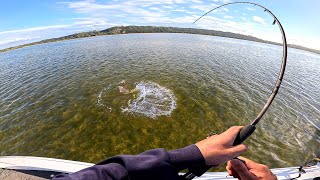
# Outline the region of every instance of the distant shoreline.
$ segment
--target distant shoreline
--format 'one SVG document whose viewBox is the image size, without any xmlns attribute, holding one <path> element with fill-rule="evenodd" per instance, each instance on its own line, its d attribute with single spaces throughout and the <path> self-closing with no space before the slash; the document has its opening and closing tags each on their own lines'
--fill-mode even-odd
<svg viewBox="0 0 320 180">
<path fill-rule="evenodd" d="M 148 26 L 117 26 L 113 27 L 100 31 L 95 31 L 83 32 L 70 35 L 56 38 L 47 39 L 35 42 L 25 44 L 11 47 L 0 50 L 0 52 L 4 52 L 13 50 L 21 48 L 35 45 L 61 41 L 89 37 L 97 36 L 112 35 L 123 34 L 144 33 L 175 33 L 196 34 L 214 36 L 224 37 L 231 38 L 246 40 L 258 42 L 265 43 L 269 44 L 282 45 L 282 44 L 270 41 L 266 41 L 255 37 L 239 34 L 228 32 L 201 29 L 189 28 L 168 27 Z M 288 48 L 289 47 L 315 53 L 320 55 L 320 50 L 317 50 L 297 45 L 288 44 Z"/>
</svg>

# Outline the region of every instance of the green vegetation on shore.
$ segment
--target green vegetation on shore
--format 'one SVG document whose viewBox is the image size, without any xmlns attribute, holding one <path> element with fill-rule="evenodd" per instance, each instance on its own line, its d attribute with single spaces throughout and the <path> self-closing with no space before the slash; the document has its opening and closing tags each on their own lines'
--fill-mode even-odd
<svg viewBox="0 0 320 180">
<path fill-rule="evenodd" d="M 251 36 L 250 36 L 228 32 L 202 29 L 189 28 L 167 27 L 145 26 L 117 26 L 113 27 L 100 31 L 95 31 L 83 32 L 70 35 L 61 37 L 48 39 L 39 41 L 16 46 L 3 49 L 0 50 L 0 52 L 3 52 L 34 45 L 60 41 L 80 38 L 96 36 L 109 35 L 121 34 L 140 33 L 178 33 L 197 34 L 215 36 L 225 37 L 252 41 L 265 43 L 272 44 L 281 45 L 281 44 L 269 41 L 267 41 Z M 294 48 L 303 50 L 315 53 L 320 54 L 320 50 L 311 49 L 301 46 L 289 44 L 288 46 Z"/>
</svg>

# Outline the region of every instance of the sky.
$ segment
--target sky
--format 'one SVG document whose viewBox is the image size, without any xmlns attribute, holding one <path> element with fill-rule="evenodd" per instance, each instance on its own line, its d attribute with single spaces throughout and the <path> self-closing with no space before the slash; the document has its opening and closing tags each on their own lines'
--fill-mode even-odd
<svg viewBox="0 0 320 180">
<path fill-rule="evenodd" d="M 236 2 L 233 0 L 129 0 L 125 1 L 121 0 L 17 0 L 1 0 L 0 13 L 0 49 L 50 38 L 63 36 L 79 32 L 83 32 L 93 30 L 102 30 L 113 26 L 140 25 L 166 26 L 175 27 L 187 27 L 209 29 L 239 33 L 277 42 L 281 42 L 281 35 L 279 30 L 276 25 L 272 26 L 273 18 L 257 6 L 249 5 L 230 5 L 214 11 L 196 23 L 192 24 L 196 19 L 209 10 L 225 3 Z M 320 1 L 316 0 L 251 0 L 251 2 L 261 4 L 273 12 L 282 24 L 285 30 L 287 38 L 289 44 L 294 44 L 301 45 L 306 47 L 320 50 L 320 9 Z"/>
</svg>

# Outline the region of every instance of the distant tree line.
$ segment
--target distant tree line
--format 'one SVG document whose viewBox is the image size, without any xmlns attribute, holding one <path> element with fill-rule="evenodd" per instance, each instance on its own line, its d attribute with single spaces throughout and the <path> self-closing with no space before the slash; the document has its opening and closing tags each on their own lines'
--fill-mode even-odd
<svg viewBox="0 0 320 180">
<path fill-rule="evenodd" d="M 117 26 L 113 27 L 100 31 L 96 31 L 82 32 L 70 35 L 57 38 L 53 38 L 31 43 L 25 44 L 4 49 L 0 50 L 0 52 L 3 52 L 29 46 L 46 43 L 74 39 L 87 37 L 107 35 L 123 34 L 138 33 L 176 33 L 197 34 L 215 36 L 225 37 L 239 39 L 252 41 L 266 43 L 271 44 L 282 45 L 275 42 L 267 41 L 251 36 L 234 33 L 212 30 L 201 29 L 191 28 L 166 27 L 151 26 Z M 300 49 L 311 52 L 315 53 L 320 54 L 319 50 L 312 49 L 301 46 L 288 44 L 288 46 L 293 48 Z"/>
</svg>

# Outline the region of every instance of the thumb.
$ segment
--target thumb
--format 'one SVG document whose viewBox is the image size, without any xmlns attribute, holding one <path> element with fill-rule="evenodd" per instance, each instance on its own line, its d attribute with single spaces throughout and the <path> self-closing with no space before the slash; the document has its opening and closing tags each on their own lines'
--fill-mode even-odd
<svg viewBox="0 0 320 180">
<path fill-rule="evenodd" d="M 253 180 L 257 178 L 256 177 L 248 171 L 248 170 L 245 164 L 238 160 L 234 159 L 230 161 L 232 167 L 234 171 L 236 171 L 238 175 L 239 175 L 241 179 L 249 180 Z"/>
</svg>

